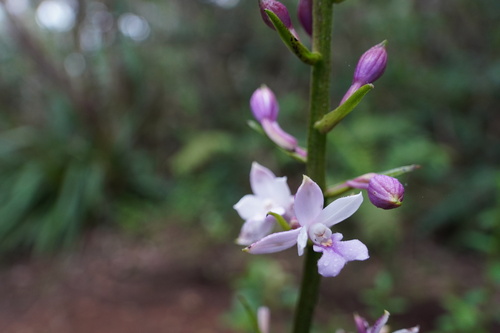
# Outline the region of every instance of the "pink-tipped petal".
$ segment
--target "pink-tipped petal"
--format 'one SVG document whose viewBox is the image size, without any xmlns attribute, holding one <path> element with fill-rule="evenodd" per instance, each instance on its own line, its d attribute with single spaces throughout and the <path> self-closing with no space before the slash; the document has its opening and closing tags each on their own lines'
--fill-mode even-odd
<svg viewBox="0 0 500 333">
<path fill-rule="evenodd" d="M 308 226 L 312 224 L 323 209 L 323 205 L 324 201 L 323 194 L 319 186 L 307 176 L 303 176 L 303 181 L 296 194 L 294 204 L 295 214 L 297 219 L 301 226 Z"/>
<path fill-rule="evenodd" d="M 331 203 L 324 209 L 321 212 L 317 217 L 315 223 L 321 223 L 329 227 L 330 227 L 346 219 L 356 212 L 362 203 L 363 199 L 361 192 L 360 194 L 340 198 L 336 200 Z"/>
<path fill-rule="evenodd" d="M 301 230 L 301 228 L 271 234 L 256 242 L 249 246 L 244 250 L 252 254 L 259 254 L 272 253 L 282 251 L 289 248 L 293 246 L 297 243 L 297 238 Z"/>
</svg>

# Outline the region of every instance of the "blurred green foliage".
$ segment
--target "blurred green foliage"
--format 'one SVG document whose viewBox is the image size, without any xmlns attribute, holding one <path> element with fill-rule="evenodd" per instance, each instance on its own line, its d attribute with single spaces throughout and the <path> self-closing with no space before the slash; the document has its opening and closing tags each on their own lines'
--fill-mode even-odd
<svg viewBox="0 0 500 333">
<path fill-rule="evenodd" d="M 249 192 L 248 175 L 251 161 L 256 160 L 280 175 L 287 175 L 293 191 L 297 188 L 303 168 L 283 154 L 275 152 L 270 142 L 247 127 L 246 120 L 251 118 L 247 99 L 262 82 L 275 91 L 281 105 L 280 123 L 304 145 L 309 72 L 261 21 L 254 1 L 225 2 L 221 1 L 131 1 L 77 1 L 75 25 L 67 31 L 53 31 L 40 26 L 35 19 L 38 1 L 31 1 L 29 9 L 19 14 L 2 15 L 0 39 L 0 252 L 9 254 L 19 250 L 43 252 L 72 244 L 87 228 L 104 224 L 140 229 L 144 213 L 154 207 L 165 213 L 165 220 L 203 228 L 214 241 L 227 241 L 236 237 L 241 222 L 231 207 L 243 195 Z M 387 38 L 389 59 L 387 71 L 361 105 L 329 135 L 329 184 L 370 172 L 418 162 L 424 168 L 401 178 L 407 187 L 404 206 L 389 216 L 369 206 L 363 207 L 354 229 L 375 253 L 396 253 L 410 239 L 430 239 L 458 257 L 466 254 L 497 268 L 500 255 L 500 118 L 498 114 L 500 102 L 500 2 L 495 0 L 466 1 L 352 0 L 335 6 L 333 104 L 337 103 L 349 86 L 357 59 L 366 49 Z M 500 320 L 475 311 L 483 300 L 455 294 L 442 298 L 442 308 L 449 313 L 438 324 L 443 333 L 456 330 L 457 325 L 500 325 Z M 377 275 L 375 286 L 364 293 L 364 301 L 374 314 L 380 314 L 380 301 L 396 302 L 392 284 L 398 277 L 397 266 Z M 145 39 L 133 39 L 120 24 L 129 13 L 147 26 Z M 456 322 L 464 310 L 471 315 L 466 324 Z M 295 1 L 283 0 L 287 6 L 295 6 Z"/>
</svg>

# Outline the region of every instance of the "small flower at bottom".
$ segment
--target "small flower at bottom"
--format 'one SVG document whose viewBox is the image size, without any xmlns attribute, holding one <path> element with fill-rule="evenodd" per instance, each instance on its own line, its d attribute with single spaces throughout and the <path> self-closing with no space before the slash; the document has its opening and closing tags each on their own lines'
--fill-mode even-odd
<svg viewBox="0 0 500 333">
<path fill-rule="evenodd" d="M 257 254 L 270 253 L 284 250 L 297 244 L 298 254 L 302 255 L 309 238 L 314 244 L 313 251 L 322 252 L 323 256 L 318 262 L 318 272 L 324 276 L 336 276 L 348 261 L 368 259 L 368 251 L 365 245 L 358 240 L 341 241 L 342 235 L 338 233 L 332 234 L 330 227 L 350 217 L 359 207 L 364 199 L 361 194 L 340 198 L 323 208 L 323 194 L 319 186 L 306 175 L 295 196 L 294 207 L 295 214 L 299 227 L 291 230 L 272 234 L 252 244 L 245 249 L 248 253 Z"/>
<path fill-rule="evenodd" d="M 267 215 L 270 211 L 288 218 L 292 210 L 293 197 L 288 186 L 286 177 L 277 177 L 268 169 L 253 161 L 250 176 L 250 182 L 253 194 L 246 195 L 242 198 L 233 207 L 245 222 L 236 243 L 243 245 L 248 245 L 264 237 L 270 233 L 275 223 L 275 218 Z"/>
<path fill-rule="evenodd" d="M 388 332 L 385 325 L 389 318 L 389 312 L 385 311 L 383 315 L 375 322 L 373 326 L 369 326 L 368 322 L 360 316 L 355 313 L 354 318 L 356 324 L 357 332 L 360 333 L 383 333 Z M 419 333 L 419 327 L 417 326 L 412 328 L 395 331 L 393 333 Z"/>
</svg>

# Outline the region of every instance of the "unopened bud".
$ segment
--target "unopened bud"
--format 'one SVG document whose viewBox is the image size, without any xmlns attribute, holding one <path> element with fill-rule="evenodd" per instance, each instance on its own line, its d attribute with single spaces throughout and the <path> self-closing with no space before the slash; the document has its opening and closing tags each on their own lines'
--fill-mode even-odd
<svg viewBox="0 0 500 333">
<path fill-rule="evenodd" d="M 263 129 L 267 136 L 275 143 L 280 147 L 286 150 L 290 151 L 294 151 L 297 146 L 297 139 L 291 135 L 285 132 L 276 121 L 271 121 L 267 119 L 263 119 L 261 123 Z"/>
<path fill-rule="evenodd" d="M 265 23 L 274 30 L 276 29 L 266 13 L 265 10 L 268 10 L 272 12 L 281 20 L 285 27 L 289 29 L 293 29 L 291 19 L 289 13 L 287 9 L 283 4 L 278 1 L 274 0 L 259 0 L 260 13 Z"/>
<path fill-rule="evenodd" d="M 255 118 L 261 123 L 265 118 L 273 122 L 277 120 L 279 109 L 279 105 L 275 96 L 271 89 L 264 85 L 253 93 L 250 100 L 250 104 L 251 110 Z"/>
<path fill-rule="evenodd" d="M 306 31 L 311 37 L 313 28 L 312 11 L 312 0 L 299 0 L 298 9 L 298 18 L 305 31 Z"/>
<path fill-rule="evenodd" d="M 401 206 L 404 196 L 404 188 L 402 184 L 395 178 L 389 176 L 383 175 L 375 175 L 369 182 L 367 190 L 369 198 L 373 205 L 379 208 L 386 209 L 392 209 Z"/>
<path fill-rule="evenodd" d="M 386 41 L 385 41 L 371 48 L 361 56 L 356 67 L 352 83 L 350 87 L 341 100 L 340 105 L 342 104 L 350 97 L 361 87 L 366 84 L 372 83 L 382 76 L 386 68 L 387 62 L 387 53 L 385 47 Z"/>
<path fill-rule="evenodd" d="M 387 53 L 385 47 L 386 41 L 385 41 L 371 48 L 363 54 L 358 62 L 354 75 L 353 83 L 355 82 L 362 85 L 375 82 L 384 72 L 386 68 L 387 62 Z"/>
</svg>

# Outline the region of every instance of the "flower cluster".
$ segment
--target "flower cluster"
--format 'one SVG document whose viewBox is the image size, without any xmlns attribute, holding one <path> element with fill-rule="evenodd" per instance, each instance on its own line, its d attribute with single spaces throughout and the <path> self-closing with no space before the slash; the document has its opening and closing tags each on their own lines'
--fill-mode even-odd
<svg viewBox="0 0 500 333">
<path fill-rule="evenodd" d="M 348 261 L 369 259 L 368 249 L 361 241 L 357 240 L 342 241 L 343 235 L 339 233 L 332 233 L 330 228 L 336 224 L 346 219 L 356 212 L 363 200 L 361 193 L 337 199 L 325 207 L 323 193 L 319 186 L 305 175 L 293 201 L 290 198 L 290 191 L 286 184 L 286 178 L 278 178 L 269 170 L 254 162 L 251 171 L 251 184 L 254 194 L 244 196 L 234 207 L 242 218 L 246 220 L 237 242 L 243 245 L 252 242 L 244 251 L 254 254 L 260 254 L 278 252 L 297 245 L 299 255 L 303 254 L 308 241 L 312 243 L 314 251 L 323 253 L 318 263 L 318 271 L 322 276 L 332 277 L 337 275 Z M 265 215 L 270 212 L 280 215 L 289 223 L 290 229 L 270 234 L 274 217 Z"/>
<path fill-rule="evenodd" d="M 250 185 L 254 194 L 245 195 L 233 208 L 237 211 L 241 218 L 245 220 L 239 236 L 236 242 L 240 245 L 249 245 L 261 239 L 270 233 L 273 228 L 275 221 L 273 216 L 268 215 L 269 211 L 275 213 L 289 219 L 292 213 L 293 197 L 288 186 L 286 177 L 277 177 L 268 169 L 255 162 L 252 165 L 250 175 Z"/>
</svg>

